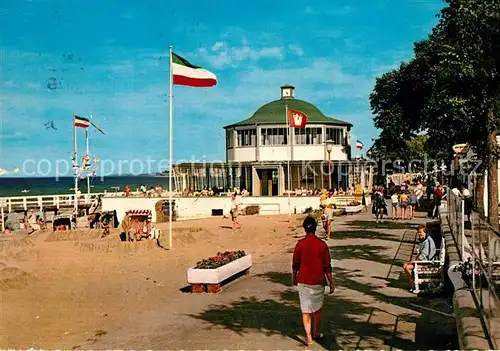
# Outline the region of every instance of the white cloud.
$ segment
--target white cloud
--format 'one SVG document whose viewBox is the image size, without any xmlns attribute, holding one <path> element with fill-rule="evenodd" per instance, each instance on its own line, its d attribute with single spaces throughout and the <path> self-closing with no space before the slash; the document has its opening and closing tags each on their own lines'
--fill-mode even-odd
<svg viewBox="0 0 500 351">
<path fill-rule="evenodd" d="M 209 48 L 203 47 L 198 50 L 197 55 L 208 61 L 211 66 L 217 68 L 222 68 L 226 66 L 237 67 L 241 62 L 248 61 L 257 62 L 262 59 L 267 58 L 282 60 L 284 56 L 284 51 L 282 47 L 274 46 L 258 48 L 253 48 L 244 43 L 242 46 L 231 46 L 226 42 L 218 41 Z"/>
<path fill-rule="evenodd" d="M 27 89 L 37 90 L 41 89 L 41 84 L 36 82 L 27 82 L 25 85 Z"/>
<path fill-rule="evenodd" d="M 303 56 L 304 52 L 302 48 L 299 46 L 294 44 L 290 44 L 289 46 L 288 44 L 288 50 L 292 52 L 296 55 L 299 56 Z"/>
<path fill-rule="evenodd" d="M 6 169 L 0 168 L 0 176 L 2 176 L 10 174 L 16 174 L 20 172 L 20 169 L 18 168 L 13 169 L 15 170 L 9 171 Z"/>
</svg>

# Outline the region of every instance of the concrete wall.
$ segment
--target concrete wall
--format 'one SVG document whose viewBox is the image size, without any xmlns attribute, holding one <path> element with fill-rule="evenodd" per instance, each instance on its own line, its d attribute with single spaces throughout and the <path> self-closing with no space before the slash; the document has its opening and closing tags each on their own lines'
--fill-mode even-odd
<svg viewBox="0 0 500 351">
<path fill-rule="evenodd" d="M 240 199 L 243 207 L 250 205 L 260 205 L 260 214 L 286 214 L 292 211 L 296 208 L 297 213 L 303 212 L 306 208 L 311 207 L 315 209 L 319 208 L 319 197 L 290 197 L 290 208 L 288 202 L 288 197 L 241 197 Z M 179 218 L 186 218 L 207 217 L 211 216 L 212 209 L 223 209 L 224 213 L 230 213 L 231 197 L 181 197 L 175 198 L 176 204 L 177 214 Z M 127 197 L 104 197 L 102 200 L 102 211 L 109 211 L 116 210 L 120 222 L 125 215 L 126 211 L 134 209 L 150 209 L 153 213 L 153 222 L 156 221 L 155 205 L 158 201 L 165 200 L 169 198 Z"/>
</svg>

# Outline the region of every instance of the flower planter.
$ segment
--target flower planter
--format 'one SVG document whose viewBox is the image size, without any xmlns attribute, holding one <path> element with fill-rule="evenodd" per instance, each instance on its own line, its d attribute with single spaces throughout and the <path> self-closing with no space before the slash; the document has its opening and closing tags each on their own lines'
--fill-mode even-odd
<svg viewBox="0 0 500 351">
<path fill-rule="evenodd" d="M 361 212 L 363 208 L 363 205 L 359 205 L 355 206 L 346 206 L 345 210 L 347 214 L 352 214 Z"/>
<path fill-rule="evenodd" d="M 205 292 L 216 293 L 220 291 L 220 283 L 232 277 L 237 274 L 244 272 L 248 273 L 252 265 L 252 256 L 248 254 L 216 269 L 197 269 L 192 267 L 187 270 L 187 282 L 191 285 L 193 293 L 198 293 Z"/>
</svg>

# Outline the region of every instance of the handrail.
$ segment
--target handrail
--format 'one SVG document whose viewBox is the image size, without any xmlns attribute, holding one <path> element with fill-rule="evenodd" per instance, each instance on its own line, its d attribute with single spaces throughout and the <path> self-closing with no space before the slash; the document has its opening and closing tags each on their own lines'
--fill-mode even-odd
<svg viewBox="0 0 500 351">
<path fill-rule="evenodd" d="M 498 289 L 500 288 L 500 233 L 491 226 L 483 216 L 476 212 L 471 212 L 471 217 L 470 230 L 460 229 L 465 227 L 464 200 L 450 192 L 448 200 L 448 217 L 451 231 L 454 239 L 460 248 L 461 259 L 470 279 L 469 283 L 471 290 L 475 297 L 478 305 L 479 310 L 483 316 L 488 333 L 492 342 L 496 340 L 500 340 L 500 334 L 496 325 L 492 320 L 495 318 L 500 318 L 500 302 Z M 499 349 L 500 345 L 493 345 Z"/>
</svg>

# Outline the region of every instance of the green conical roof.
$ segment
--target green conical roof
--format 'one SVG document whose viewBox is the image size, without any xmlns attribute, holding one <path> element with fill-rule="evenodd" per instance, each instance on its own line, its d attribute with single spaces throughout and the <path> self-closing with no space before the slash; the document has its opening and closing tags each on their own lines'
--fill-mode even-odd
<svg viewBox="0 0 500 351">
<path fill-rule="evenodd" d="M 259 108 L 250 118 L 241 121 L 224 127 L 225 128 L 230 128 L 234 127 L 267 124 L 281 124 L 286 123 L 285 106 L 286 104 L 291 109 L 298 110 L 304 113 L 308 116 L 307 124 L 326 124 L 352 127 L 352 124 L 347 122 L 325 116 L 319 109 L 310 103 L 302 100 L 291 98 L 283 98 L 268 103 Z"/>
</svg>

